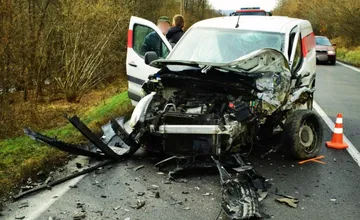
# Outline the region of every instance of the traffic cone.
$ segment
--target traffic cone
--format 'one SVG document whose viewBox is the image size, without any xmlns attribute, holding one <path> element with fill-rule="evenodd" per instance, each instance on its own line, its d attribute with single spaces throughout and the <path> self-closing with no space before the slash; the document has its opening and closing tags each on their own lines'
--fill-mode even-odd
<svg viewBox="0 0 360 220">
<path fill-rule="evenodd" d="M 343 118 L 341 113 L 340 112 L 337 116 L 337 117 L 333 134 L 331 141 L 327 141 L 326 143 L 327 147 L 337 149 L 344 149 L 348 148 L 348 146 L 347 144 L 343 142 Z"/>
</svg>

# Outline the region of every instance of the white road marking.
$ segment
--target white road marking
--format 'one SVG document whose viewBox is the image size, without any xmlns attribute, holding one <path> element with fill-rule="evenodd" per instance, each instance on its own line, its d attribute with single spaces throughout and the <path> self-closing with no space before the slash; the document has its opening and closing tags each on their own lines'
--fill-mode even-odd
<svg viewBox="0 0 360 220">
<path fill-rule="evenodd" d="M 350 65 L 337 61 L 336 60 L 337 63 L 346 67 L 355 71 L 360 72 L 360 69 Z"/>
<path fill-rule="evenodd" d="M 348 145 L 348 148 L 346 149 L 351 156 L 358 165 L 360 166 L 360 154 L 359 152 L 345 135 L 343 135 L 344 143 L 345 141 Z M 335 126 L 334 122 L 330 119 L 320 106 L 319 106 L 314 100 L 313 105 L 314 108 L 323 119 L 330 129 L 332 131 L 334 131 Z"/>
<path fill-rule="evenodd" d="M 27 201 L 29 205 L 29 207 L 16 211 L 16 213 L 11 213 L 11 215 L 10 216 L 6 216 L 6 219 L 12 220 L 19 216 L 25 216 L 25 220 L 34 220 L 36 219 L 43 213 L 54 203 L 60 198 L 68 191 L 72 188 L 69 187 L 75 185 L 82 179 L 87 175 L 85 174 L 83 175 L 75 178 L 52 188 L 51 191 L 45 191 L 43 192 L 28 198 L 24 198 L 24 199 L 19 201 L 19 202 L 23 201 Z M 56 198 L 53 197 L 56 196 Z M 14 208 L 17 209 L 17 207 Z"/>
</svg>

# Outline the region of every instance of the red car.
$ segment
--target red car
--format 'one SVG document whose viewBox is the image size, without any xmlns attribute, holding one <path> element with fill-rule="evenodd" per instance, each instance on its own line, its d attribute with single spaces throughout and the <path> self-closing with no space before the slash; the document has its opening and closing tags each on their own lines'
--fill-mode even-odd
<svg viewBox="0 0 360 220">
<path fill-rule="evenodd" d="M 318 63 L 321 62 L 330 62 L 330 64 L 335 65 L 336 63 L 336 55 L 335 44 L 332 44 L 328 38 L 323 36 L 315 36 L 316 40 L 316 58 Z"/>
</svg>

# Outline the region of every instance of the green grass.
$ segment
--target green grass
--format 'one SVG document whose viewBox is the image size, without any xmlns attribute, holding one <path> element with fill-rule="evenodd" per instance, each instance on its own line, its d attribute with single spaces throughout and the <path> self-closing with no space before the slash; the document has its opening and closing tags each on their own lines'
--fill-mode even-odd
<svg viewBox="0 0 360 220">
<path fill-rule="evenodd" d="M 360 47 L 355 48 L 351 49 L 347 49 L 342 47 L 336 49 L 337 55 L 337 59 L 341 61 L 343 61 L 355 66 L 360 66 Z"/>
<path fill-rule="evenodd" d="M 45 146 L 32 140 L 28 136 L 17 137 L 17 138 L 2 140 L 0 142 L 0 197 L 4 196 L 18 187 L 21 183 L 29 178 L 36 178 L 36 174 L 41 170 L 48 171 L 57 166 L 61 165 L 66 161 L 67 155 L 59 150 Z M 119 94 L 107 99 L 99 105 L 93 107 L 79 115 L 79 116 L 83 122 L 96 132 L 100 131 L 100 126 L 110 120 L 112 116 L 117 116 L 127 114 L 131 111 L 132 107 L 127 95 L 127 91 Z M 55 136 L 62 140 L 70 142 L 83 142 L 84 138 L 72 125 L 68 124 L 62 127 L 53 129 L 47 131 L 43 131 L 44 134 L 51 136 Z"/>
</svg>

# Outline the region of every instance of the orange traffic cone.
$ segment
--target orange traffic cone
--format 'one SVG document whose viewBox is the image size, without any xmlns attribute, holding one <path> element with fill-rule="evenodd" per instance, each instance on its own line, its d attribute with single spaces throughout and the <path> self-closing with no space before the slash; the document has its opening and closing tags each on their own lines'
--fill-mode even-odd
<svg viewBox="0 0 360 220">
<path fill-rule="evenodd" d="M 331 141 L 327 141 L 326 143 L 327 147 L 337 149 L 344 149 L 348 148 L 348 146 L 347 144 L 343 142 L 343 118 L 341 113 L 340 112 L 337 116 L 335 127 L 333 131 L 333 135 Z"/>
</svg>

